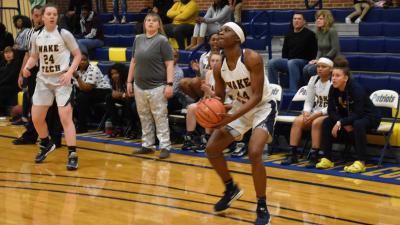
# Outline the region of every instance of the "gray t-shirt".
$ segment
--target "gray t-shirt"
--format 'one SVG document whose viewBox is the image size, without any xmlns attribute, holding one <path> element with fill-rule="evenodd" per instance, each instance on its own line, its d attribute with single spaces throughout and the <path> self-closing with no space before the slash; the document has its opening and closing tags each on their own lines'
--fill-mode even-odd
<svg viewBox="0 0 400 225">
<path fill-rule="evenodd" d="M 166 37 L 160 34 L 158 34 L 152 37 L 148 38 L 145 34 L 140 34 L 142 35 L 137 35 L 135 40 L 133 44 L 132 53 L 132 57 L 135 58 L 136 64 L 134 74 L 134 81 L 137 86 L 144 90 L 148 89 L 152 89 L 160 86 L 165 84 L 167 79 L 167 75 L 165 61 L 173 60 L 173 52 L 171 47 Z"/>
</svg>

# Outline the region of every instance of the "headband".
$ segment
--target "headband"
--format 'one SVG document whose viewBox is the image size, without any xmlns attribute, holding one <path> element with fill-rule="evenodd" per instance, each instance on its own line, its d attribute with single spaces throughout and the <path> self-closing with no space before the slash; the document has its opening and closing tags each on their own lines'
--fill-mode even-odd
<svg viewBox="0 0 400 225">
<path fill-rule="evenodd" d="M 334 64 L 333 61 L 328 58 L 322 57 L 319 59 L 318 58 L 317 64 L 323 64 L 327 65 L 331 67 L 333 67 Z"/>
<path fill-rule="evenodd" d="M 241 43 L 243 44 L 245 40 L 245 36 L 243 31 L 241 27 L 235 23 L 233 22 L 228 22 L 223 25 L 224 26 L 226 26 L 231 28 L 236 34 L 240 39 Z"/>
</svg>

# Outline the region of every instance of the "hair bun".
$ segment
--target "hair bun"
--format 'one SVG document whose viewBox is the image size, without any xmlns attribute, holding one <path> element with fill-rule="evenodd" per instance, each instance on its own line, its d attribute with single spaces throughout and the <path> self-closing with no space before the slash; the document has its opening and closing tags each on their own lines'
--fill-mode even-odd
<svg viewBox="0 0 400 225">
<path fill-rule="evenodd" d="M 336 58 L 335 56 L 334 62 L 334 66 L 337 67 L 348 67 L 349 65 L 349 63 L 347 59 L 345 58 L 347 57 L 341 56 L 337 56 Z"/>
</svg>

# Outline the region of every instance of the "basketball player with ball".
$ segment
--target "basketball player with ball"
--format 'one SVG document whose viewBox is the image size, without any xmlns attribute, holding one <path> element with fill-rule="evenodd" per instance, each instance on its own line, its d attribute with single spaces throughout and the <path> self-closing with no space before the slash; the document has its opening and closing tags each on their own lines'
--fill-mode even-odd
<svg viewBox="0 0 400 225">
<path fill-rule="evenodd" d="M 233 201 L 241 197 L 243 192 L 233 180 L 228 170 L 226 161 L 223 155 L 223 150 L 231 143 L 236 140 L 240 140 L 247 130 L 252 129 L 252 134 L 249 142 L 248 151 L 253 176 L 253 180 L 257 197 L 257 217 L 254 225 L 265 225 L 270 224 L 270 216 L 266 204 L 266 173 L 262 158 L 264 146 L 272 141 L 273 129 L 275 123 L 276 109 L 276 103 L 271 96 L 268 79 L 264 74 L 264 66 L 262 58 L 259 54 L 250 49 L 242 49 L 241 45 L 245 40 L 245 36 L 242 28 L 234 22 L 228 22 L 221 27 L 218 43 L 225 53 L 222 62 L 214 68 L 215 90 L 215 95 L 220 99 L 225 99 L 225 94 L 226 87 L 229 87 L 230 93 L 233 97 L 232 108 L 228 113 L 223 114 L 219 122 L 213 124 L 214 131 L 211 136 L 207 144 L 206 151 L 209 160 L 212 165 L 224 183 L 226 189 L 223 196 L 214 206 L 214 210 L 218 213 L 223 211 L 229 207 Z"/>
</svg>

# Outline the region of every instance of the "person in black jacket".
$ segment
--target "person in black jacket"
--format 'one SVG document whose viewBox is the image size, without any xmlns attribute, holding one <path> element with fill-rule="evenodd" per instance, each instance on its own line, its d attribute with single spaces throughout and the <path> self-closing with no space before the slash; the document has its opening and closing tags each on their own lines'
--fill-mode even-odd
<svg viewBox="0 0 400 225">
<path fill-rule="evenodd" d="M 104 37 L 103 33 L 102 26 L 100 19 L 94 11 L 89 10 L 89 6 L 83 6 L 81 10 L 81 16 L 80 25 L 81 29 L 80 36 L 77 40 L 80 49 L 82 53 L 88 54 L 89 50 L 100 47 L 104 46 Z"/>
<path fill-rule="evenodd" d="M 7 115 L 7 107 L 11 107 L 17 105 L 17 94 L 20 89 L 17 84 L 19 71 L 20 71 L 20 67 L 22 62 L 22 56 L 18 51 L 14 51 L 11 46 L 5 48 L 0 61 L 0 109 L 1 107 L 0 113 L 2 116 Z"/>
<path fill-rule="evenodd" d="M 303 68 L 308 62 L 316 57 L 317 53 L 317 42 L 316 37 L 314 32 L 305 27 L 306 22 L 303 14 L 299 13 L 294 13 L 292 21 L 293 29 L 286 34 L 284 40 L 282 51 L 282 58 L 273 59 L 269 61 L 268 70 L 268 76 L 270 83 L 278 84 L 278 72 L 287 72 L 289 79 L 289 89 L 295 93 L 301 85 L 302 77 L 302 72 Z"/>
<path fill-rule="evenodd" d="M 66 14 L 67 26 L 71 29 L 67 29 L 70 31 L 74 34 L 79 34 L 80 30 L 80 25 L 79 23 L 81 14 L 81 10 L 83 6 L 86 6 L 90 12 L 92 9 L 92 1 L 90 0 L 70 0 L 68 6 L 68 10 Z"/>
<path fill-rule="evenodd" d="M 332 142 L 336 139 L 344 140 L 347 142 L 354 142 L 354 146 L 357 153 L 357 160 L 350 166 L 344 168 L 345 172 L 355 173 L 364 172 L 365 168 L 367 140 L 367 131 L 371 129 L 376 129 L 380 123 L 380 113 L 373 104 L 364 88 L 354 80 L 351 77 L 350 69 L 347 67 L 348 63 L 343 57 L 335 60 L 338 66 L 333 69 L 332 76 L 332 85 L 329 92 L 328 103 L 328 118 L 324 120 L 322 128 L 322 134 L 321 148 L 324 156 L 315 167 L 321 169 L 326 169 L 334 167 L 332 160 Z"/>
<path fill-rule="evenodd" d="M 12 34 L 7 31 L 5 26 L 1 21 L 0 23 L 0 51 L 3 51 L 5 47 L 9 46 L 13 46 L 14 44 L 14 39 Z"/>
</svg>

